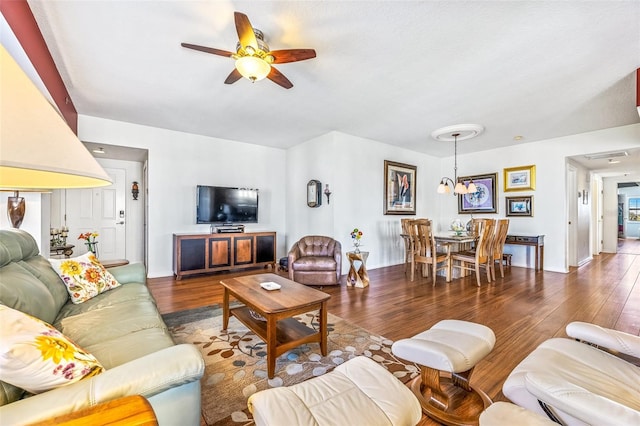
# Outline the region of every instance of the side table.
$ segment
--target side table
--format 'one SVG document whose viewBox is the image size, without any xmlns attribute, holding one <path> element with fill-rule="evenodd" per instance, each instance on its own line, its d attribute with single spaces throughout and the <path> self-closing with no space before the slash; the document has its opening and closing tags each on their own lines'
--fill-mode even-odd
<svg viewBox="0 0 640 426">
<path fill-rule="evenodd" d="M 105 260 L 99 259 L 100 263 L 106 268 L 110 268 L 119 266 L 123 266 L 129 264 L 129 261 L 125 259 L 119 259 Z"/>
<path fill-rule="evenodd" d="M 366 268 L 366 261 L 370 252 L 347 252 L 347 257 L 350 263 L 349 271 L 347 277 L 347 285 L 350 286 L 352 285 L 357 288 L 366 288 L 369 284 L 369 279 Z"/>
<path fill-rule="evenodd" d="M 70 245 L 58 246 L 52 246 L 50 247 L 50 251 L 51 253 L 55 252 L 55 255 L 61 255 L 63 254 L 65 258 L 69 258 L 73 253 L 73 248 L 76 246 L 68 244 Z"/>
</svg>

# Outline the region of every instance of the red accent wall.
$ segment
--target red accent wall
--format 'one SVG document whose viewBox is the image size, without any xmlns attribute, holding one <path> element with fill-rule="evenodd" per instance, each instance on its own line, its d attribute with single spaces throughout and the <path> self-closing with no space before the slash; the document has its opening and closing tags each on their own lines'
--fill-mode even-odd
<svg viewBox="0 0 640 426">
<path fill-rule="evenodd" d="M 15 34 L 21 45 L 46 87 L 70 128 L 77 134 L 77 112 L 59 73 L 48 48 L 26 0 L 1 0 L 0 5 L 0 11 Z"/>
<path fill-rule="evenodd" d="M 637 91 L 636 98 L 636 105 L 639 106 L 640 106 L 640 68 L 636 70 L 636 87 Z"/>
</svg>

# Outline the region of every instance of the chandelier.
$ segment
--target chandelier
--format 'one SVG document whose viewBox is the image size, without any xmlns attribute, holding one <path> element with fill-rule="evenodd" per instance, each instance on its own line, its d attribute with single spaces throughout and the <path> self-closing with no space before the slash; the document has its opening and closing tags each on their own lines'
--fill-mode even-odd
<svg viewBox="0 0 640 426">
<path fill-rule="evenodd" d="M 435 139 L 441 141 L 449 141 L 453 140 L 454 144 L 454 178 L 452 179 L 446 176 L 442 177 L 437 189 L 437 192 L 441 194 L 449 194 L 453 191 L 453 195 L 467 194 L 477 192 L 477 188 L 472 179 L 466 185 L 463 181 L 458 181 L 457 172 L 457 144 L 458 140 L 465 140 L 476 136 L 484 130 L 483 126 L 472 124 L 463 124 L 446 127 L 432 132 L 431 136 Z"/>
</svg>

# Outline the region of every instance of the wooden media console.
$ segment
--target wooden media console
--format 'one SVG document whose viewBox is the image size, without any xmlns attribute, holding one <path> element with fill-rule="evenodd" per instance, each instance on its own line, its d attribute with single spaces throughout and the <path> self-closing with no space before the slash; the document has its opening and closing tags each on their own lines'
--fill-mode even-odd
<svg viewBox="0 0 640 426">
<path fill-rule="evenodd" d="M 265 266 L 272 266 L 275 271 L 276 259 L 276 232 L 258 232 L 255 233 L 173 234 L 173 270 L 177 280 L 187 275 L 200 274 Z"/>
</svg>

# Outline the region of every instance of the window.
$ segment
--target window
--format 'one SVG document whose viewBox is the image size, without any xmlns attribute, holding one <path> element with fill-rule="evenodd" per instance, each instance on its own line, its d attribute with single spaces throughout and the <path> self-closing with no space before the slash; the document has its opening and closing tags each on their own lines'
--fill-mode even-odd
<svg viewBox="0 0 640 426">
<path fill-rule="evenodd" d="M 640 221 L 640 198 L 629 198 L 628 202 L 629 210 L 629 221 Z"/>
</svg>

